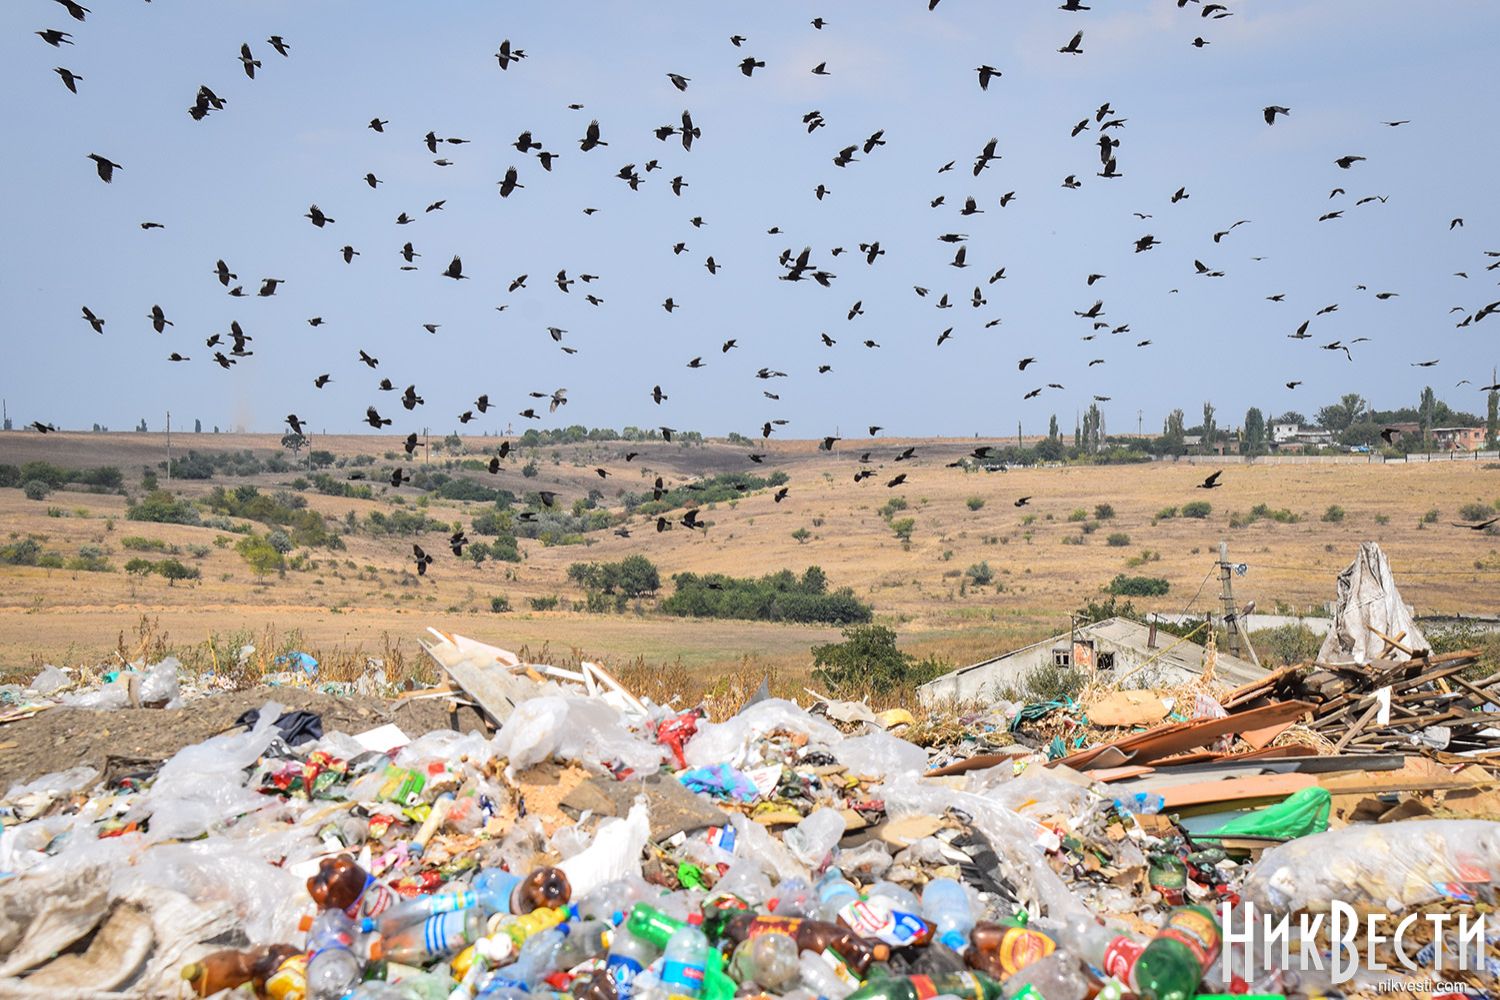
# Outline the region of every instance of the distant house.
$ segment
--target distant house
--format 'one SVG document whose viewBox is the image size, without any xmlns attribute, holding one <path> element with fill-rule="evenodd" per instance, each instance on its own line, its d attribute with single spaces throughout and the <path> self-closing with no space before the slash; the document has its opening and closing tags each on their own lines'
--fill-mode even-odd
<svg viewBox="0 0 1500 1000">
<path fill-rule="evenodd" d="M 1486 438 L 1486 430 L 1482 427 L 1446 427 L 1444 428 L 1433 428 L 1430 433 L 1433 441 L 1440 450 L 1459 451 L 1470 451 L 1483 449 Z"/>
<path fill-rule="evenodd" d="M 1276 422 L 1271 425 L 1271 442 L 1273 447 L 1279 450 L 1296 451 L 1308 448 L 1328 447 L 1334 445 L 1334 436 L 1331 431 L 1319 428 L 1307 428 L 1294 423 Z"/>
<path fill-rule="evenodd" d="M 1035 670 L 1065 670 L 1074 667 L 1098 671 L 1102 676 L 1123 678 L 1123 686 L 1136 688 L 1181 685 L 1202 676 L 1207 651 L 1204 647 L 1133 620 L 1115 617 L 1085 626 L 951 672 L 922 685 L 918 690 L 919 700 L 925 704 L 946 700 L 991 700 L 1024 686 L 1027 677 Z M 1266 671 L 1246 661 L 1218 651 L 1214 671 L 1217 678 L 1235 687 L 1264 676 Z"/>
</svg>

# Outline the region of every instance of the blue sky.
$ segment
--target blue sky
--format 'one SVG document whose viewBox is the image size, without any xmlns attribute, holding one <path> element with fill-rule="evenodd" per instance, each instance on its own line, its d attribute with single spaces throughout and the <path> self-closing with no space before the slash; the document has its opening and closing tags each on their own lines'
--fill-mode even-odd
<svg viewBox="0 0 1500 1000">
<path fill-rule="evenodd" d="M 96 0 L 82 25 L 51 0 L 12 0 L 0 7 L 5 239 L 0 244 L 4 355 L 0 386 L 14 420 L 127 429 L 141 417 L 273 431 L 293 411 L 315 431 L 356 431 L 368 404 L 395 418 L 394 430 L 449 430 L 481 391 L 498 405 L 467 432 L 574 423 L 756 432 L 765 419 L 787 418 L 784 436 L 814 437 L 878 423 L 895 435 L 1040 433 L 1055 412 L 1064 428 L 1099 394 L 1110 430 L 1156 429 L 1174 405 L 1196 420 L 1206 399 L 1233 425 L 1249 406 L 1308 412 L 1350 390 L 1382 406 L 1413 405 L 1425 383 L 1458 408 L 1483 410 L 1477 390 L 1496 361 L 1500 318 L 1459 330 L 1454 321 L 1496 298 L 1497 203 L 1487 188 L 1499 150 L 1487 77 L 1500 8 L 1477 0 L 1239 1 L 1232 17 L 1209 21 L 1169 0 L 1096 0 L 1085 14 L 1034 2 L 881 0 L 613 3 Z M 837 277 L 831 289 L 777 280 L 779 252 L 804 248 Z M 1121 119 L 1118 180 L 1100 179 L 1095 109 L 1107 100 Z M 237 319 L 256 354 L 222 372 L 203 342 Z M 568 388 L 569 406 L 538 424 L 515 417 L 534 391 Z M 687 108 L 703 132 L 690 153 L 650 134 Z M 185 112 L 201 83 L 229 100 L 224 110 L 196 123 Z M 551 173 L 509 145 L 526 129 L 559 157 Z M 839 169 L 832 156 L 880 128 L 888 144 Z M 374 385 L 383 374 L 427 399 L 413 415 Z M 473 141 L 440 150 L 455 165 L 439 168 L 420 140 L 428 130 Z M 223 257 L 251 297 L 228 298 L 211 272 Z M 615 172 L 654 158 L 662 165 L 633 193 Z M 968 233 L 968 269 L 957 270 L 941 233 Z M 550 281 L 559 268 L 600 277 L 564 295 Z M 969 167 L 991 135 L 1002 157 L 976 180 Z M 528 57 L 502 73 L 492 55 L 506 37 Z M 73 31 L 75 45 L 53 50 L 31 32 L 50 27 Z M 95 178 L 90 151 L 123 164 L 111 186 Z M 609 146 L 581 154 L 577 141 L 595 117 Z M 1077 318 L 1098 298 L 1119 336 Z M 422 255 L 416 272 L 399 272 L 398 248 L 409 239 Z M 501 200 L 496 183 L 514 165 L 526 187 Z M 264 64 L 253 82 L 238 67 L 243 41 Z M 315 202 L 338 222 L 318 231 L 302 215 Z M 455 253 L 473 280 L 454 282 L 439 274 Z M 176 325 L 158 336 L 146 317 L 156 303 Z M 1003 71 L 984 94 L 973 70 L 984 62 Z M 1362 337 L 1352 360 L 1317 345 Z M 854 248 L 876 239 L 887 252 L 871 267 Z M 52 66 L 81 74 L 78 96 L 65 91 Z M 253 297 L 263 277 L 286 279 L 273 299 Z M 85 304 L 108 323 L 100 337 L 79 317 Z M 1303 342 L 1285 336 L 1329 303 Z M 1293 109 L 1271 128 L 1260 117 L 1268 103 Z M 809 137 L 800 119 L 816 108 L 828 124 Z M 748 54 L 768 64 L 746 80 L 737 65 Z M 1056 52 L 1081 28 L 1083 56 Z M 1164 245 L 1137 255 L 1132 244 L 1149 232 Z M 264 40 L 274 33 L 292 45 L 284 60 Z M 361 347 L 382 360 L 376 373 L 356 362 Z M 761 366 L 790 374 L 766 383 L 753 377 Z M 1349 153 L 1368 158 L 1343 171 L 1332 161 Z M 391 121 L 383 136 L 364 127 L 373 115 Z M 957 215 L 970 194 L 985 214 Z M 546 327 L 566 328 L 564 355 Z M 1249 218 L 1216 246 L 1212 233 Z M 1195 259 L 1226 276 L 1197 276 Z M 665 74 L 692 78 L 679 94 Z"/>
</svg>

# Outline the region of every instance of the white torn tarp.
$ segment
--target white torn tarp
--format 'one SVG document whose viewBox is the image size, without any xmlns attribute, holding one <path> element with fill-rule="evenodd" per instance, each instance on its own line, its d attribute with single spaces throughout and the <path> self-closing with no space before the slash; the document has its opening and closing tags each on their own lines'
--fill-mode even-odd
<svg viewBox="0 0 1500 1000">
<path fill-rule="evenodd" d="M 1333 624 L 1326 636 L 1317 658 L 1320 663 L 1365 665 L 1376 659 L 1407 660 L 1413 652 L 1429 649 L 1427 641 L 1414 621 L 1412 611 L 1403 601 L 1396 586 L 1387 558 L 1376 542 L 1362 542 L 1357 558 L 1337 577 L 1337 596 Z"/>
</svg>

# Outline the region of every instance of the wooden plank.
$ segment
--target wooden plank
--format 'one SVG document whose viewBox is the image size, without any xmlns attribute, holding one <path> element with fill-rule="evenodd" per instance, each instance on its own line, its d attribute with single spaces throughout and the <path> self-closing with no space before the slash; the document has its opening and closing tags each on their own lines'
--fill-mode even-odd
<svg viewBox="0 0 1500 1000">
<path fill-rule="evenodd" d="M 1108 783 L 1147 775 L 1153 773 L 1154 768 L 1141 765 L 1129 765 L 1120 767 L 1095 769 L 1088 772 L 1088 778 L 1099 782 Z"/>
<path fill-rule="evenodd" d="M 1162 789 L 1161 793 L 1167 809 L 1215 803 L 1265 799 L 1281 799 L 1319 783 L 1315 776 L 1293 773 L 1262 775 L 1195 783 Z"/>
<path fill-rule="evenodd" d="M 1381 707 L 1377 701 L 1372 703 L 1356 722 L 1348 730 L 1335 746 L 1333 752 L 1336 754 L 1341 753 L 1354 737 L 1358 735 L 1375 716 Z"/>
<path fill-rule="evenodd" d="M 1168 709 L 1160 697 L 1147 690 L 1111 691 L 1085 707 L 1089 721 L 1097 726 L 1110 727 L 1128 727 L 1156 723 L 1166 716 Z"/>
</svg>

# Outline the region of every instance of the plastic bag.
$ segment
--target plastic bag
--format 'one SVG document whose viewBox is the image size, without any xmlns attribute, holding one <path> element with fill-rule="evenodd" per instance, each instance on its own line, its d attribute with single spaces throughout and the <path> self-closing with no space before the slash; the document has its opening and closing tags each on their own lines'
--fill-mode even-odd
<svg viewBox="0 0 1500 1000">
<path fill-rule="evenodd" d="M 47 696 L 70 684 L 71 680 L 66 672 L 52 664 L 47 664 L 36 676 L 28 686 L 30 690 L 41 696 Z"/>
<path fill-rule="evenodd" d="M 63 694 L 59 700 L 61 704 L 70 707 L 112 711 L 124 708 L 129 703 L 128 690 L 124 684 L 107 684 L 99 688 L 86 692 Z"/>
<path fill-rule="evenodd" d="M 166 701 L 168 708 L 178 707 L 180 703 L 179 669 L 182 665 L 176 657 L 168 656 L 158 663 L 147 668 L 141 681 L 140 696 L 142 703 L 149 704 Z"/>
<path fill-rule="evenodd" d="M 660 748 L 626 730 L 619 714 L 608 706 L 586 698 L 545 695 L 525 701 L 515 709 L 494 741 L 494 752 L 508 758 L 511 773 L 525 769 L 551 756 L 602 769 L 618 762 L 644 776 L 655 773 L 660 767 Z"/>
<path fill-rule="evenodd" d="M 1282 802 L 1235 818 L 1206 836 L 1246 835 L 1279 837 L 1293 839 L 1327 831 L 1332 796 L 1326 788 L 1315 786 L 1298 791 Z"/>
<path fill-rule="evenodd" d="M 927 769 L 928 757 L 925 749 L 881 730 L 876 730 L 864 735 L 847 738 L 831 747 L 832 755 L 852 773 L 861 776 L 885 776 L 905 773 L 920 774 Z"/>
<path fill-rule="evenodd" d="M 625 818 L 606 820 L 597 830 L 591 845 L 579 853 L 560 862 L 557 866 L 567 875 L 573 894 L 580 897 L 605 884 L 641 874 L 641 854 L 650 834 L 649 810 L 643 798 L 636 801 Z"/>
<path fill-rule="evenodd" d="M 245 769 L 254 764 L 278 735 L 274 723 L 283 710 L 280 705 L 269 701 L 261 710 L 256 725 L 248 732 L 217 736 L 179 751 L 162 766 L 149 791 L 144 795 L 136 808 L 151 815 L 148 840 L 192 839 L 237 816 L 274 803 L 246 787 Z"/>
<path fill-rule="evenodd" d="M 792 732 L 829 745 L 840 742 L 842 738 L 838 730 L 825 721 L 815 718 L 791 701 L 773 698 L 754 704 L 736 716 L 721 723 L 700 722 L 696 736 L 684 747 L 688 765 L 699 767 L 720 763 L 743 764 L 749 743 L 777 729 Z"/>
<path fill-rule="evenodd" d="M 1394 913 L 1443 899 L 1472 900 L 1477 890 L 1500 882 L 1500 823 L 1482 820 L 1413 820 L 1374 825 L 1360 825 L 1297 839 L 1266 852 L 1245 879 L 1241 894 L 1261 909 L 1276 912 L 1326 910 L 1333 899 Z"/>
<path fill-rule="evenodd" d="M 783 832 L 783 844 L 803 863 L 816 870 L 846 832 L 846 818 L 837 810 L 825 807 L 814 810 L 796 826 Z"/>
</svg>

